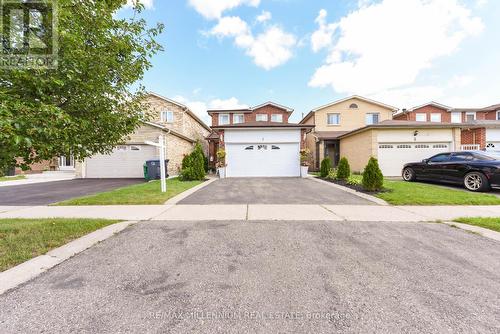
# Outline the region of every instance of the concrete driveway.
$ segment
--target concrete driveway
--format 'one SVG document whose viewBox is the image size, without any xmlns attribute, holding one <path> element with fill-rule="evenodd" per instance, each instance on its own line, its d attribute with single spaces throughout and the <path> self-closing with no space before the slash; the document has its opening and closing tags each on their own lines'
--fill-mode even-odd
<svg viewBox="0 0 500 334">
<path fill-rule="evenodd" d="M 309 179 L 299 178 L 228 178 L 216 181 L 196 192 L 178 203 L 177 204 L 277 204 L 337 204 L 360 205 L 374 205 L 374 203 L 347 192 L 333 187 L 327 184 L 323 184 Z"/>
<path fill-rule="evenodd" d="M 498 333 L 500 329 L 500 243 L 441 224 L 420 223 L 298 222 L 254 222 L 228 221 L 224 222 L 144 222 L 134 226 L 61 264 L 30 282 L 0 297 L 0 333 L 7 333 L 129 333 L 334 333 Z"/>
<path fill-rule="evenodd" d="M 14 186 L 0 187 L 0 206 L 18 206 L 45 205 L 77 197 L 93 194 L 110 190 L 117 188 L 140 183 L 145 181 L 142 179 L 74 179 L 72 180 L 58 181 Z"/>
</svg>

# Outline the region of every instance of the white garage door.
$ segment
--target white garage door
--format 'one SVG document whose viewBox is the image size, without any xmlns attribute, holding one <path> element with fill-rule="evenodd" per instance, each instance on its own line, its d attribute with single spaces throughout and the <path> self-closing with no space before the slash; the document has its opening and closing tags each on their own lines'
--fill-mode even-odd
<svg viewBox="0 0 500 334">
<path fill-rule="evenodd" d="M 226 144 L 227 177 L 295 177 L 300 176 L 299 143 L 257 144 Z"/>
<path fill-rule="evenodd" d="M 417 162 L 442 152 L 449 152 L 451 149 L 451 143 L 379 143 L 378 150 L 378 155 L 379 165 L 384 176 L 400 176 L 404 164 L 412 162 Z"/>
<path fill-rule="evenodd" d="M 144 176 L 143 171 L 143 165 L 146 160 L 157 159 L 157 151 L 155 147 L 147 145 L 123 145 L 115 148 L 111 154 L 107 155 L 98 154 L 86 160 L 86 178 L 141 178 Z"/>
</svg>

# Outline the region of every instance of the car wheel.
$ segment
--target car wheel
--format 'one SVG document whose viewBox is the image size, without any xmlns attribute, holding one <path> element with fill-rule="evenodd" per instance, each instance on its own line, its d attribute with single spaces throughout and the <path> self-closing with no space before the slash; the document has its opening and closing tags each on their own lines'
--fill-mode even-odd
<svg viewBox="0 0 500 334">
<path fill-rule="evenodd" d="M 478 192 L 487 191 L 489 188 L 489 184 L 488 180 L 485 176 L 484 174 L 477 172 L 472 172 L 465 175 L 464 180 L 464 184 L 465 188 L 471 191 Z"/>
<path fill-rule="evenodd" d="M 402 174 L 403 180 L 409 182 L 415 181 L 416 177 L 415 173 L 413 169 L 409 167 L 405 168 L 404 167 Z"/>
</svg>

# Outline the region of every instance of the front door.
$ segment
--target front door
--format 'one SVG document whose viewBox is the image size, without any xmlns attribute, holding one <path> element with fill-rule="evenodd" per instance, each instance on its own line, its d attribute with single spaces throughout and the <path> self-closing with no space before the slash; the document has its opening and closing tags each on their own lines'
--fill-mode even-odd
<svg viewBox="0 0 500 334">
<path fill-rule="evenodd" d="M 329 142 L 325 142 L 325 157 L 329 158 L 332 163 L 333 166 L 337 166 L 340 158 L 339 142 L 337 141 L 327 141 Z"/>
<path fill-rule="evenodd" d="M 59 157 L 59 170 L 74 170 L 74 160 L 72 156 L 63 156 Z"/>
</svg>

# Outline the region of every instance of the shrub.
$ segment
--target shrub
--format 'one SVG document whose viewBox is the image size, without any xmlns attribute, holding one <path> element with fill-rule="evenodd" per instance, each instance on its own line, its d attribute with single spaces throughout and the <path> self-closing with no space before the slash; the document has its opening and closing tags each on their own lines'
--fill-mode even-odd
<svg viewBox="0 0 500 334">
<path fill-rule="evenodd" d="M 327 176 L 325 177 L 329 180 L 337 180 L 338 177 L 337 174 L 338 173 L 336 169 L 332 168 L 329 172 Z"/>
<path fill-rule="evenodd" d="M 219 168 L 226 167 L 225 158 L 226 157 L 226 153 L 224 149 L 221 148 L 217 150 L 216 154 L 217 158 L 217 162 L 216 167 Z"/>
<path fill-rule="evenodd" d="M 350 176 L 349 177 L 346 181 L 347 184 L 350 185 L 361 185 L 362 183 L 362 179 L 358 177 Z"/>
<path fill-rule="evenodd" d="M 363 175 L 362 182 L 363 188 L 368 191 L 378 191 L 382 189 L 383 183 L 383 175 L 379 167 L 377 159 L 371 157 L 368 163 L 365 168 Z"/>
<path fill-rule="evenodd" d="M 349 164 L 347 158 L 344 157 L 340 159 L 337 171 L 337 178 L 340 180 L 346 180 L 350 177 L 351 173 Z"/>
<path fill-rule="evenodd" d="M 205 177 L 205 160 L 203 151 L 200 143 L 196 143 L 196 144 L 191 154 L 184 157 L 182 163 L 182 169 L 180 175 L 180 179 L 185 181 L 198 180 L 203 180 Z"/>
<path fill-rule="evenodd" d="M 331 160 L 327 157 L 328 158 L 324 158 L 321 162 L 320 169 L 320 176 L 324 178 L 327 177 L 329 172 L 332 167 L 332 165 Z"/>
<path fill-rule="evenodd" d="M 300 150 L 300 160 L 301 166 L 310 166 L 311 153 L 309 149 L 305 148 Z"/>
</svg>

